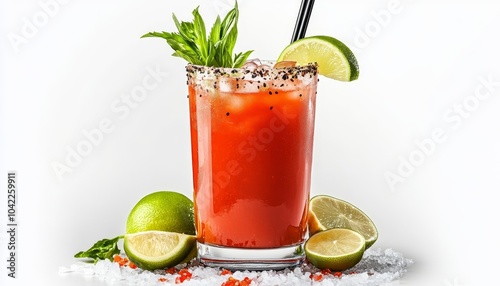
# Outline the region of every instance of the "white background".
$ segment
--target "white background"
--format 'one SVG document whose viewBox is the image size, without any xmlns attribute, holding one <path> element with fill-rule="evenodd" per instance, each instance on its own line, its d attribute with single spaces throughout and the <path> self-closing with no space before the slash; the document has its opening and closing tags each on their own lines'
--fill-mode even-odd
<svg viewBox="0 0 500 286">
<path fill-rule="evenodd" d="M 58 276 L 58 268 L 76 262 L 72 255 L 102 238 L 110 238 L 123 233 L 128 212 L 141 197 L 156 190 L 171 189 L 192 196 L 188 123 L 184 61 L 170 56 L 171 49 L 161 39 L 138 39 L 145 32 L 175 29 L 171 16 L 174 11 L 179 19 L 191 20 L 191 10 L 198 5 L 207 22 L 212 23 L 216 14 L 224 14 L 233 6 L 231 0 L 69 1 L 42 0 L 38 1 L 0 0 L 0 135 L 1 219 L 0 280 L 2 285 L 105 285 L 79 276 Z M 391 248 L 414 260 L 414 265 L 397 285 L 492 285 L 497 278 L 499 253 L 497 232 L 498 204 L 496 193 L 500 190 L 500 73 L 499 6 L 492 1 L 374 0 L 342 1 L 317 0 L 307 35 L 327 34 L 340 39 L 353 49 L 359 61 L 361 73 L 358 82 L 346 83 L 321 78 L 318 91 L 312 194 L 328 194 L 350 201 L 366 212 L 377 225 L 381 237 L 373 247 Z M 240 0 L 239 51 L 254 49 L 253 57 L 274 59 L 290 40 L 300 1 Z M 18 254 L 17 279 L 7 278 L 6 177 L 9 170 L 17 171 Z M 128 111 L 117 112 L 112 108 L 124 106 L 126 97 L 142 88 L 145 79 L 154 84 Z M 112 126 L 89 150 L 85 133 L 97 129 L 103 120 Z M 65 161 L 79 147 L 88 152 L 81 160 Z M 53 168 L 58 163 L 69 167 L 59 177 Z M 152 82 L 150 69 L 159 71 L 157 80 Z M 399 179 L 390 185 L 387 174 Z"/>
</svg>

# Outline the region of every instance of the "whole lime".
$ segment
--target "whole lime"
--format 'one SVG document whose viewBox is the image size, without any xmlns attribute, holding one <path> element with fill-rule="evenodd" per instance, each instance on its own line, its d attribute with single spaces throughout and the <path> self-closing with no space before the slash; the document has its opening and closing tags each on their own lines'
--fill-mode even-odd
<svg viewBox="0 0 500 286">
<path fill-rule="evenodd" d="M 157 191 L 143 197 L 132 209 L 128 217 L 126 225 L 126 233 L 134 233 L 154 230 L 159 231 L 173 232 L 194 235 L 195 231 L 194 215 L 193 202 L 187 197 L 180 193 L 172 191 Z"/>
</svg>

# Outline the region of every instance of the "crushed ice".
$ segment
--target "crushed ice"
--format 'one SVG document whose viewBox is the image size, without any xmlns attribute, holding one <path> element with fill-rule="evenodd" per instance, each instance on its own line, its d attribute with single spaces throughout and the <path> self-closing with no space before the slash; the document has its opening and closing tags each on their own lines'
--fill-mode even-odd
<svg viewBox="0 0 500 286">
<path fill-rule="evenodd" d="M 290 285 L 320 285 L 343 286 L 375 286 L 390 282 L 401 278 L 413 262 L 411 259 L 405 258 L 402 254 L 391 249 L 378 249 L 374 250 L 368 249 L 365 253 L 363 259 L 355 266 L 343 272 L 340 277 L 330 274 L 321 274 L 320 270 L 307 263 L 293 269 L 286 269 L 278 271 L 236 271 L 231 274 L 221 275 L 221 269 L 200 266 L 195 260 L 188 265 L 178 265 L 177 269 L 187 268 L 192 275 L 191 279 L 184 281 L 181 285 L 220 285 L 227 281 L 229 277 L 241 280 L 248 276 L 252 281 L 251 286 Z M 120 267 L 117 263 L 106 260 L 100 260 L 96 264 L 80 262 L 67 267 L 60 267 L 59 272 L 61 276 L 70 273 L 76 273 L 110 283 L 120 282 L 130 285 L 176 285 L 176 279 L 180 274 L 168 274 L 164 270 L 148 271 L 126 267 Z M 311 274 L 321 275 L 320 281 L 311 280 Z"/>
</svg>

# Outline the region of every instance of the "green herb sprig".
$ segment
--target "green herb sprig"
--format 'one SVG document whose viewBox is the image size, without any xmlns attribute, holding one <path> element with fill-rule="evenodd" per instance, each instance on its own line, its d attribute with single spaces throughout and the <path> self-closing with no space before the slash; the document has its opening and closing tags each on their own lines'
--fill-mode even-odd
<svg viewBox="0 0 500 286">
<path fill-rule="evenodd" d="M 103 260 L 108 259 L 113 262 L 113 257 L 121 252 L 117 245 L 118 241 L 125 236 L 118 236 L 112 239 L 102 239 L 98 241 L 91 247 L 88 250 L 79 252 L 74 255 L 75 258 L 89 258 L 93 260 L 95 264 L 98 260 Z"/>
<path fill-rule="evenodd" d="M 218 16 L 210 31 L 210 34 L 207 36 L 204 20 L 198 11 L 198 6 L 192 13 L 194 17 L 193 22 L 180 22 L 173 13 L 173 19 L 179 33 L 173 32 L 149 32 L 140 38 L 151 37 L 157 37 L 165 39 L 170 46 L 174 51 L 173 56 L 180 57 L 192 64 L 217 67 L 233 67 L 237 68 L 242 66 L 253 51 L 251 50 L 245 52 L 235 53 L 233 58 L 233 51 L 236 43 L 238 32 L 237 25 L 239 14 L 237 2 L 235 2 L 234 8 L 227 13 L 223 20 Z"/>
</svg>

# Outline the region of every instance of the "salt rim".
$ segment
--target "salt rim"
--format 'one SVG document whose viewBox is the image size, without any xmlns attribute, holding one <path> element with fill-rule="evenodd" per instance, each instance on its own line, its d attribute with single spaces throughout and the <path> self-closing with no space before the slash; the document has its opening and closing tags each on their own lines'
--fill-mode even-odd
<svg viewBox="0 0 500 286">
<path fill-rule="evenodd" d="M 316 75 L 318 71 L 318 67 L 317 63 L 311 63 L 304 65 L 295 65 L 295 62 L 288 62 L 294 65 L 283 65 L 279 67 L 275 67 L 278 63 L 271 61 L 261 61 L 257 59 L 247 61 L 241 68 L 215 67 L 190 64 L 186 66 L 187 75 L 188 79 L 198 74 L 202 74 L 204 76 L 221 76 L 245 79 L 249 80 L 258 77 L 269 77 L 273 79 L 291 79 L 309 74 Z"/>
<path fill-rule="evenodd" d="M 192 275 L 191 279 L 183 281 L 181 285 L 222 285 L 230 276 L 242 281 L 246 276 L 252 280 L 251 286 L 290 285 L 319 285 L 342 286 L 375 286 L 390 282 L 400 278 L 407 272 L 407 268 L 413 264 L 413 260 L 406 258 L 400 253 L 390 249 L 383 250 L 379 248 L 375 250 L 371 249 L 366 250 L 362 260 L 355 266 L 345 271 L 338 278 L 339 274 L 321 274 L 321 270 L 308 263 L 304 263 L 296 268 L 277 271 L 236 271 L 231 274 L 221 275 L 221 269 L 201 266 L 195 259 L 188 264 L 177 265 L 176 270 L 187 268 Z M 179 285 L 175 283 L 180 274 L 169 274 L 162 270 L 149 271 L 127 267 L 120 267 L 118 263 L 107 260 L 100 260 L 95 264 L 82 262 L 76 263 L 68 267 L 59 267 L 59 275 L 66 275 L 75 273 L 110 283 L 122 282 L 126 285 Z M 319 281 L 312 279 L 314 274 Z"/>
<path fill-rule="evenodd" d="M 212 67 L 188 64 L 186 67 L 187 84 L 198 86 L 203 90 L 212 92 L 219 88 L 223 89 L 229 82 L 236 81 L 236 89 L 245 86 L 255 84 L 257 89 L 267 89 L 265 84 L 261 85 L 261 82 L 267 82 L 275 87 L 279 87 L 282 90 L 289 86 L 294 86 L 301 82 L 306 85 L 310 84 L 313 81 L 317 81 L 318 67 L 317 63 L 310 63 L 306 65 L 297 65 L 293 62 L 294 66 L 283 65 L 279 67 L 275 67 L 275 63 L 271 61 L 261 61 L 256 59 L 248 61 L 240 68 L 230 68 Z M 231 87 L 229 90 L 234 91 Z M 239 85 L 237 81 L 241 81 Z"/>
</svg>

